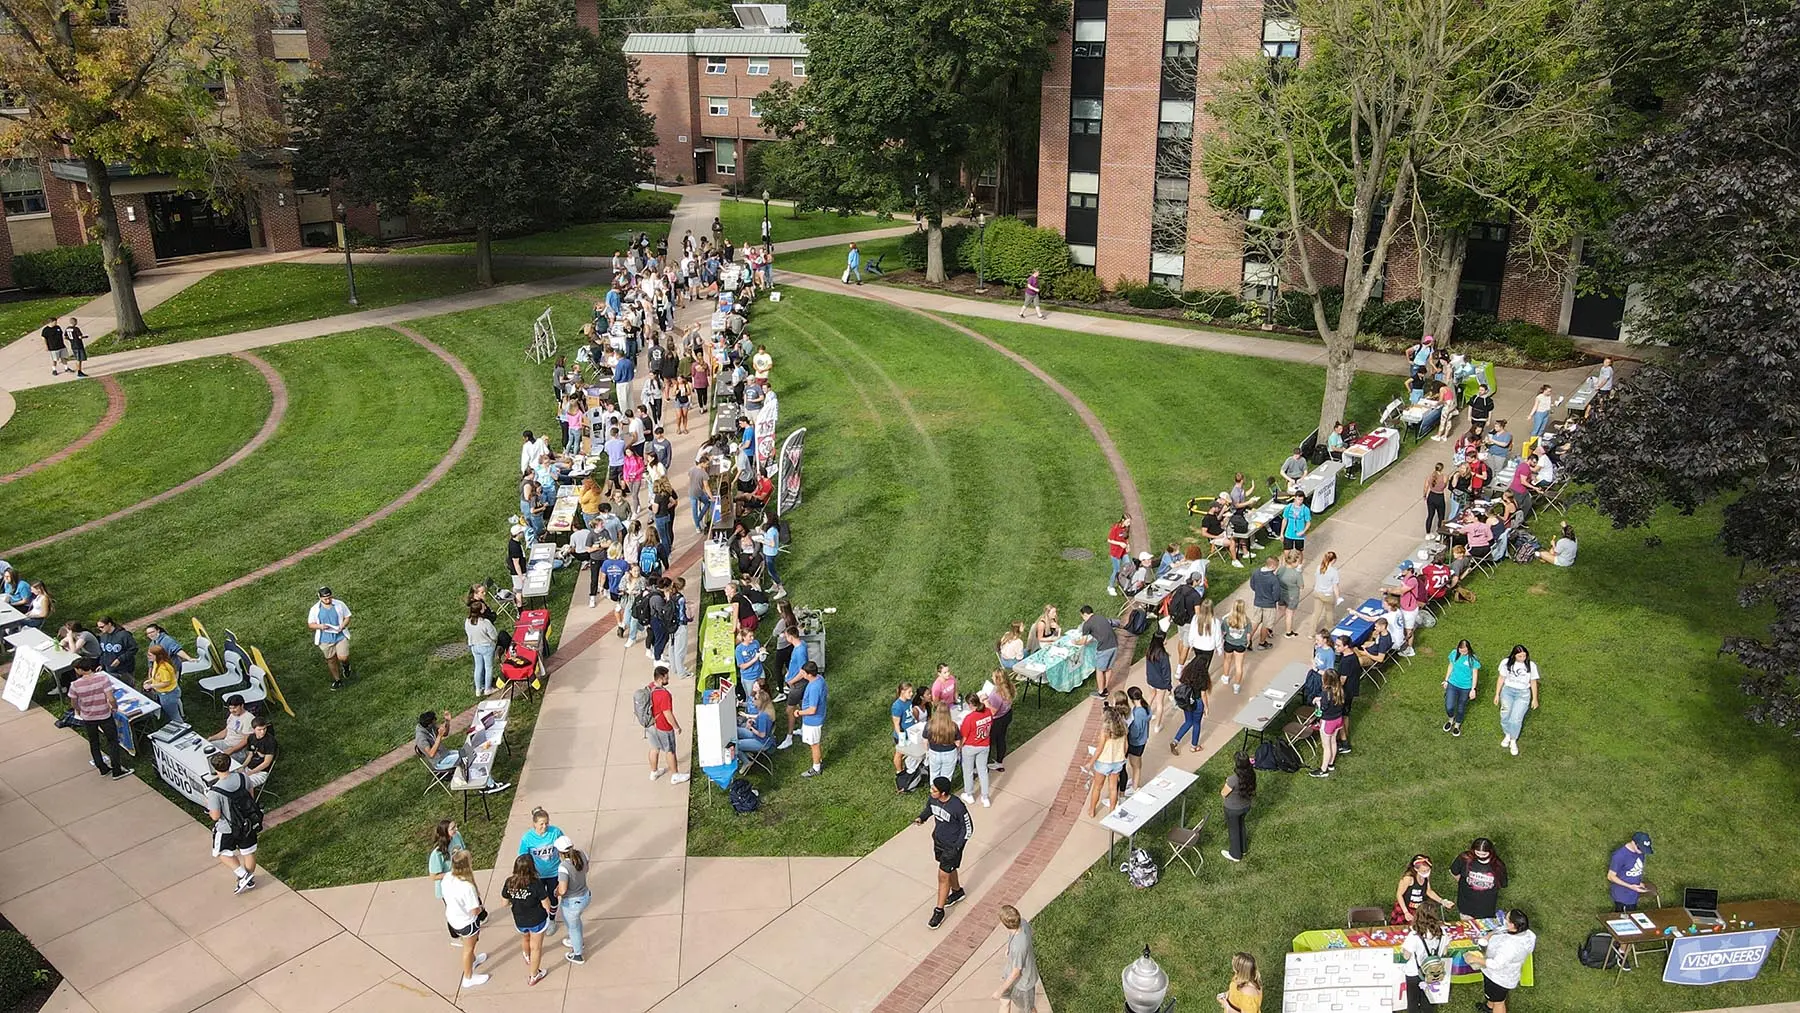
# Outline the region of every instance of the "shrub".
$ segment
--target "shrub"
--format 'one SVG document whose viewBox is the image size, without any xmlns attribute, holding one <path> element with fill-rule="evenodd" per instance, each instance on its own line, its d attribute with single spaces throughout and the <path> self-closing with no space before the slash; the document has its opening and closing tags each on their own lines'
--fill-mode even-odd
<svg viewBox="0 0 1800 1013">
<path fill-rule="evenodd" d="M 1360 322 L 1360 331 L 1397 338 L 1412 338 L 1421 334 L 1423 330 L 1422 303 L 1416 299 L 1390 301 L 1372 301 L 1365 306 Z"/>
<path fill-rule="evenodd" d="M 1053 229 L 1033 227 L 1014 217 L 1001 217 L 988 221 L 984 241 L 978 231 L 971 229 L 966 240 L 957 247 L 957 263 L 964 271 L 975 271 L 985 243 L 985 277 L 1015 286 L 1022 285 L 1033 270 L 1038 270 L 1044 280 L 1054 279 L 1068 272 L 1071 268 L 1068 246 L 1062 235 Z"/>
<path fill-rule="evenodd" d="M 1246 312 L 1246 306 L 1234 292 L 1202 290 L 1186 293 L 1183 300 L 1190 307 L 1190 311 L 1199 317 L 1210 319 L 1228 319 L 1237 314 Z"/>
<path fill-rule="evenodd" d="M 1073 269 L 1053 280 L 1052 293 L 1055 297 L 1083 303 L 1097 303 L 1104 294 L 1099 279 L 1093 272 L 1081 269 Z"/>
<path fill-rule="evenodd" d="M 1311 298 L 1304 292 L 1290 290 L 1282 292 L 1276 303 L 1273 322 L 1278 325 L 1313 332 L 1316 328 Z M 1342 287 L 1331 286 L 1321 290 L 1327 321 L 1335 325 L 1342 305 Z"/>
<path fill-rule="evenodd" d="M 1127 297 L 1127 302 L 1132 306 L 1139 309 L 1167 309 L 1177 306 L 1180 302 L 1175 293 L 1160 285 L 1151 285 L 1135 291 Z"/>
<path fill-rule="evenodd" d="M 82 246 L 53 248 L 14 255 L 13 264 L 14 283 L 20 288 L 46 291 L 59 294 L 85 294 L 105 292 L 109 287 L 100 243 L 94 242 Z M 135 272 L 130 247 L 125 247 L 123 252 L 128 270 Z"/>
<path fill-rule="evenodd" d="M 1501 329 L 1495 317 L 1484 313 L 1470 312 L 1456 316 L 1452 335 L 1454 340 L 1469 342 L 1494 342 L 1502 340 Z"/>
<path fill-rule="evenodd" d="M 1530 338 L 1524 348 L 1525 354 L 1533 360 L 1546 363 L 1565 360 L 1575 357 L 1575 345 L 1572 339 L 1566 336 L 1540 330 Z"/>
<path fill-rule="evenodd" d="M 899 247 L 899 256 L 906 266 L 916 271 L 924 271 L 927 264 L 928 233 L 915 230 L 902 238 Z M 943 228 L 943 248 L 947 274 L 958 274 L 960 249 L 965 241 L 972 242 L 973 228 L 962 225 L 954 225 Z"/>
<path fill-rule="evenodd" d="M 1130 294 L 1146 287 L 1146 283 L 1122 276 L 1114 284 L 1112 291 L 1117 298 L 1129 301 Z"/>
<path fill-rule="evenodd" d="M 652 191 L 634 190 L 610 210 L 610 216 L 620 220 L 671 218 L 679 199 L 674 195 Z"/>
<path fill-rule="evenodd" d="M 22 1006 L 25 999 L 55 982 L 56 974 L 22 934 L 16 931 L 0 930 L 0 1009 L 16 1009 Z"/>
</svg>

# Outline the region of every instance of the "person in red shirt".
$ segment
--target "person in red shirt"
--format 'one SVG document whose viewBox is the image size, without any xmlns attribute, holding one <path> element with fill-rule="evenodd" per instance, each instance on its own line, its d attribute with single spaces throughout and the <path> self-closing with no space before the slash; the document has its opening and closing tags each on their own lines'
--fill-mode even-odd
<svg viewBox="0 0 1800 1013">
<path fill-rule="evenodd" d="M 1423 602 L 1428 603 L 1440 600 L 1448 593 L 1452 583 L 1452 574 L 1449 567 L 1441 563 L 1433 562 L 1422 567 L 1419 573 L 1420 596 Z"/>
<path fill-rule="evenodd" d="M 1119 594 L 1117 580 L 1125 558 L 1129 550 L 1130 522 L 1129 515 L 1121 517 L 1119 521 L 1109 529 L 1107 540 L 1108 549 L 1111 560 L 1111 572 L 1107 589 L 1109 595 L 1115 596 Z"/>
<path fill-rule="evenodd" d="M 89 742 L 93 766 L 103 775 L 118 779 L 133 775 L 133 770 L 124 766 L 120 741 L 114 717 L 115 711 L 112 681 L 100 668 L 97 659 L 82 657 L 75 661 L 74 668 L 78 675 L 69 688 L 69 695 L 76 717 L 84 727 Z M 103 736 L 107 742 L 111 759 L 102 755 L 99 742 Z"/>
<path fill-rule="evenodd" d="M 964 699 L 968 709 L 961 722 L 964 789 L 960 796 L 966 805 L 975 802 L 972 789 L 979 778 L 981 806 L 990 807 L 990 793 L 988 763 L 990 752 L 990 738 L 994 715 L 980 694 L 971 692 Z"/>
<path fill-rule="evenodd" d="M 651 768 L 650 778 L 653 782 L 662 775 L 660 760 L 665 754 L 668 758 L 671 784 L 679 784 L 688 780 L 691 775 L 680 772 L 676 741 L 680 726 L 674 712 L 672 694 L 666 689 L 669 678 L 669 667 L 660 665 L 654 668 L 650 701 L 653 718 L 652 725 L 645 730 L 650 743 L 649 761 Z"/>
</svg>

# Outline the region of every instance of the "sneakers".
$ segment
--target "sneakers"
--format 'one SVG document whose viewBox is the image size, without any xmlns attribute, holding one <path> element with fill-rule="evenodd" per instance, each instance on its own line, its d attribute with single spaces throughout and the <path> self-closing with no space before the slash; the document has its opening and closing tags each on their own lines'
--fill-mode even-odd
<svg viewBox="0 0 1800 1013">
<path fill-rule="evenodd" d="M 966 894 L 962 888 L 958 888 L 947 895 L 944 903 L 946 908 L 954 905 L 964 899 Z"/>
<path fill-rule="evenodd" d="M 651 771 L 649 779 L 652 781 L 658 780 L 663 774 L 663 770 L 659 767 Z"/>
<path fill-rule="evenodd" d="M 1115 597 L 1119 594 L 1117 588 L 1109 585 L 1107 589 L 1108 596 Z"/>
<path fill-rule="evenodd" d="M 479 973 L 473 976 L 461 979 L 461 987 L 466 989 L 480 986 L 490 980 L 490 975 L 485 973 Z"/>
<path fill-rule="evenodd" d="M 944 920 L 946 913 L 944 908 L 940 907 L 935 907 L 928 921 L 928 928 L 933 929 L 940 927 Z"/>
<path fill-rule="evenodd" d="M 1516 740 L 1508 742 L 1508 747 L 1511 755 L 1516 757 L 1520 754 Z"/>
<path fill-rule="evenodd" d="M 1341 742 L 1338 747 L 1338 753 L 1341 755 L 1349 755 L 1352 751 L 1351 745 L 1347 742 Z"/>
<path fill-rule="evenodd" d="M 983 797 L 980 801 L 981 806 L 985 808 L 991 807 L 991 800 L 987 797 Z"/>
<path fill-rule="evenodd" d="M 1231 559 L 1231 565 L 1235 568 L 1242 569 L 1243 565 L 1240 560 L 1235 559 Z"/>
<path fill-rule="evenodd" d="M 497 794 L 506 791 L 512 787 L 512 782 L 497 782 L 482 790 L 484 794 Z"/>
<path fill-rule="evenodd" d="M 240 868 L 240 873 L 237 877 L 237 882 L 234 889 L 234 894 L 241 894 L 255 888 L 255 879 L 253 874 L 243 873 Z"/>
<path fill-rule="evenodd" d="M 671 784 L 680 784 L 686 782 L 691 778 L 691 774 L 687 773 L 678 773 L 671 776 L 670 781 Z"/>
<path fill-rule="evenodd" d="M 565 955 L 564 959 L 571 964 L 580 965 L 585 964 L 585 959 L 583 955 L 579 953 L 571 952 Z"/>
<path fill-rule="evenodd" d="M 802 772 L 802 776 L 810 778 L 817 776 L 822 772 L 822 767 L 815 765 Z"/>
<path fill-rule="evenodd" d="M 1299 634 L 1293 631 L 1289 631 L 1285 633 L 1285 637 L 1290 638 L 1297 637 Z"/>
<path fill-rule="evenodd" d="M 1233 862 L 1241 862 L 1241 859 L 1231 855 L 1228 849 L 1222 849 L 1220 853 L 1223 858 Z"/>
<path fill-rule="evenodd" d="M 1462 733 L 1462 727 L 1459 722 L 1452 727 L 1451 734 L 1455 737 L 1460 737 Z"/>
<path fill-rule="evenodd" d="M 571 939 L 566 936 L 561 940 L 561 945 L 566 948 L 573 949 L 574 945 Z"/>
<path fill-rule="evenodd" d="M 1241 694 L 1242 686 L 1242 681 L 1241 679 L 1237 682 L 1232 684 L 1234 694 Z"/>
<path fill-rule="evenodd" d="M 1415 656 L 1416 652 L 1412 647 L 1402 647 L 1397 653 L 1403 657 L 1411 657 Z"/>
<path fill-rule="evenodd" d="M 540 968 L 538 971 L 531 975 L 527 982 L 528 986 L 534 986 L 541 981 L 547 976 L 547 970 Z"/>
<path fill-rule="evenodd" d="M 975 799 L 972 793 L 964 792 L 959 795 L 960 799 L 967 805 L 971 805 L 975 803 Z"/>
<path fill-rule="evenodd" d="M 775 747 L 779 750 L 785 750 L 790 748 L 793 744 L 793 739 L 790 737 L 784 737 L 780 743 Z"/>
<path fill-rule="evenodd" d="M 1450 732 L 1453 726 L 1453 722 L 1447 719 L 1442 726 L 1442 731 L 1447 733 Z"/>
<path fill-rule="evenodd" d="M 1331 768 L 1320 768 L 1320 769 L 1309 771 L 1309 775 L 1316 778 L 1326 778 L 1330 776 L 1331 772 Z"/>
<path fill-rule="evenodd" d="M 597 607 L 597 596 L 590 596 L 589 601 L 589 608 L 592 609 Z"/>
</svg>

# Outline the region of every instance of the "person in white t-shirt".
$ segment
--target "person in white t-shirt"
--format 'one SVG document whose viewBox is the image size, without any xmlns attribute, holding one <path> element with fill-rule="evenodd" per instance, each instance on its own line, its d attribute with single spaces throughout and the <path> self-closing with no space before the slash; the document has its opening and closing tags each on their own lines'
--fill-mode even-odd
<svg viewBox="0 0 1800 1013">
<path fill-rule="evenodd" d="M 1407 1009 L 1416 1013 L 1433 1010 L 1434 1005 L 1427 995 L 1427 987 L 1448 989 L 1450 964 L 1448 940 L 1444 931 L 1439 906 L 1422 902 L 1400 948 L 1405 964 L 1404 970 Z"/>
<path fill-rule="evenodd" d="M 488 981 L 490 976 L 485 973 L 476 973 L 475 968 L 487 960 L 487 954 L 476 952 L 480 931 L 487 916 L 476 885 L 470 853 L 465 848 L 452 851 L 450 874 L 440 880 L 446 918 L 451 936 L 460 942 L 462 949 L 462 987 L 466 989 L 478 986 Z"/>
<path fill-rule="evenodd" d="M 1506 913 L 1505 930 L 1488 937 L 1483 951 L 1469 953 L 1467 959 L 1470 965 L 1482 970 L 1485 1007 L 1488 1013 L 1506 1013 L 1511 990 L 1519 986 L 1524 964 L 1536 948 L 1537 938 L 1530 929 L 1528 915 L 1522 910 L 1514 909 Z"/>
</svg>

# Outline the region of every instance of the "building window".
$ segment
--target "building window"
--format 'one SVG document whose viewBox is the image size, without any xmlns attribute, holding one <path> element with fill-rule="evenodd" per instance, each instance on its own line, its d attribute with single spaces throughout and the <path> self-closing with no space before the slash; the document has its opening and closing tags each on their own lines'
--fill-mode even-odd
<svg viewBox="0 0 1800 1013">
<path fill-rule="evenodd" d="M 1191 138 L 1193 131 L 1194 101 L 1165 100 L 1160 103 L 1158 130 L 1157 137 L 1162 138 Z"/>
<path fill-rule="evenodd" d="M 725 59 L 721 57 L 707 57 L 706 61 L 705 72 L 708 75 L 723 75 L 727 73 L 727 65 Z"/>
<path fill-rule="evenodd" d="M 796 78 L 804 78 L 807 76 L 806 71 L 806 60 L 797 58 L 792 61 L 792 76 Z"/>
<path fill-rule="evenodd" d="M 1170 60 L 1191 61 L 1197 60 L 1198 50 L 1197 43 L 1170 41 L 1163 44 L 1163 57 L 1165 62 Z"/>
<path fill-rule="evenodd" d="M 1069 248 L 1071 261 L 1076 265 L 1092 268 L 1095 263 L 1095 246 L 1090 244 L 1071 244 Z"/>
<path fill-rule="evenodd" d="M 1242 269 L 1242 298 L 1246 301 L 1261 303 L 1266 306 L 1272 306 L 1278 297 L 1279 289 L 1276 267 L 1259 255 L 1249 255 L 1244 258 Z"/>
<path fill-rule="evenodd" d="M 712 143 L 715 151 L 715 166 L 718 174 L 728 176 L 735 175 L 737 164 L 737 154 L 735 142 L 729 139 L 714 139 Z"/>
<path fill-rule="evenodd" d="M 1075 21 L 1073 55 L 1077 58 L 1103 58 L 1105 53 L 1106 23 L 1105 19 L 1084 19 Z"/>
<path fill-rule="evenodd" d="M 1263 50 L 1266 57 L 1272 60 L 1289 59 L 1297 59 L 1299 54 L 1300 27 L 1298 21 L 1281 18 L 1269 18 L 1264 20 L 1263 31 Z"/>
<path fill-rule="evenodd" d="M 1170 18 L 1165 23 L 1165 42 L 1192 45 L 1197 44 L 1199 37 L 1199 18 Z"/>
<path fill-rule="evenodd" d="M 721 117 L 730 115 L 728 98 L 718 97 L 709 97 L 707 101 L 709 116 Z"/>
<path fill-rule="evenodd" d="M 274 0 L 272 7 L 272 27 L 276 29 L 283 29 L 294 30 L 303 29 L 304 25 L 300 3 L 296 0 Z"/>
<path fill-rule="evenodd" d="M 1499 243 L 1507 243 L 1509 239 L 1510 228 L 1507 224 L 1489 223 L 1478 223 L 1470 227 L 1467 238 L 1476 241 L 1483 241 Z"/>
<path fill-rule="evenodd" d="M 1095 172 L 1069 172 L 1068 190 L 1070 193 L 1097 194 L 1099 189 L 1099 174 Z"/>
<path fill-rule="evenodd" d="M 1071 103 L 1071 134 L 1086 134 L 1099 135 L 1101 128 L 1103 101 L 1097 98 L 1074 98 Z"/>
<path fill-rule="evenodd" d="M 763 59 L 753 58 L 748 60 L 748 64 L 746 72 L 750 76 L 768 76 L 770 73 L 770 64 L 768 59 Z"/>
<path fill-rule="evenodd" d="M 1098 204 L 1097 195 L 1072 193 L 1069 196 L 1069 207 L 1078 209 L 1097 210 Z"/>
<path fill-rule="evenodd" d="M 0 175 L 0 197 L 8 215 L 17 215 L 43 213 L 47 211 L 42 174 L 35 164 L 22 161 L 7 163 Z"/>
<path fill-rule="evenodd" d="M 760 118 L 762 115 L 759 104 L 758 99 L 754 98 L 749 100 L 749 111 L 748 115 L 753 118 Z"/>
<path fill-rule="evenodd" d="M 1180 291 L 1183 283 L 1185 260 L 1184 253 L 1152 253 L 1150 269 L 1152 284 L 1160 284 L 1174 291 Z"/>
<path fill-rule="evenodd" d="M 983 187 L 992 188 L 998 186 L 999 179 L 997 169 L 993 167 L 989 167 L 982 170 L 976 180 L 976 187 Z"/>
</svg>

